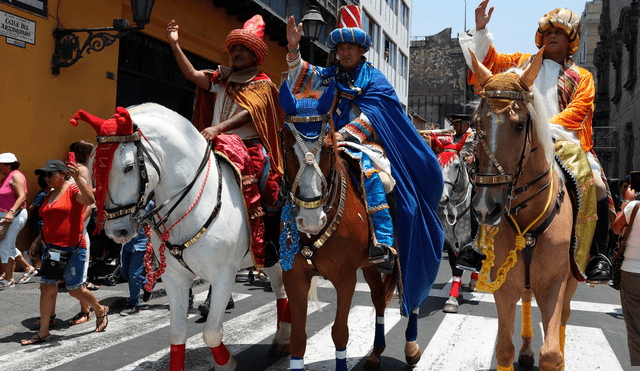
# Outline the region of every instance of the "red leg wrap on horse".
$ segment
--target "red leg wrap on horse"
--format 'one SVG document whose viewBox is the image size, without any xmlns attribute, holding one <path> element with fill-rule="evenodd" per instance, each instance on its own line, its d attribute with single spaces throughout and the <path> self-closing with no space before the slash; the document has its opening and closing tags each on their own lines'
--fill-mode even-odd
<svg viewBox="0 0 640 371">
<path fill-rule="evenodd" d="M 458 297 L 460 284 L 460 279 L 459 277 L 456 281 L 455 277 L 454 280 L 453 280 L 450 292 L 450 296 Z"/>
<path fill-rule="evenodd" d="M 170 366 L 169 371 L 183 371 L 185 363 L 185 344 L 180 344 L 176 345 L 172 344 L 170 350 Z"/>
<path fill-rule="evenodd" d="M 211 348 L 211 351 L 213 355 L 215 363 L 218 365 L 226 365 L 229 360 L 231 355 L 225 345 L 221 342 L 219 346 L 215 348 Z"/>
<path fill-rule="evenodd" d="M 278 328 L 280 323 L 280 322 L 291 323 L 291 311 L 287 297 L 283 299 L 277 299 L 277 312 Z"/>
<path fill-rule="evenodd" d="M 471 275 L 471 279 L 473 279 L 478 280 L 479 278 L 479 273 L 474 271 Z"/>
</svg>

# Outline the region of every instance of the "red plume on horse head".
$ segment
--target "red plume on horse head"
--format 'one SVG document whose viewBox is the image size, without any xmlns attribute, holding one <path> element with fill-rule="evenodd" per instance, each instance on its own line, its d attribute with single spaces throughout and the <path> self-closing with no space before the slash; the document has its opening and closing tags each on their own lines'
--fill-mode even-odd
<svg viewBox="0 0 640 371">
<path fill-rule="evenodd" d="M 98 136 L 125 135 L 129 135 L 133 134 L 133 125 L 128 111 L 122 107 L 117 107 L 115 115 L 106 120 L 97 117 L 83 110 L 78 110 L 70 122 L 74 126 L 78 126 L 78 120 L 84 121 L 94 128 Z"/>
<path fill-rule="evenodd" d="M 104 205 L 106 193 L 108 185 L 108 180 L 115 151 L 120 143 L 98 143 L 95 153 L 93 169 L 93 178 L 96 188 L 96 202 L 98 219 L 97 223 L 96 234 L 102 226 L 104 214 Z M 98 137 L 121 135 L 129 135 L 133 134 L 133 124 L 128 111 L 122 107 L 117 107 L 116 112 L 111 118 L 105 120 L 95 116 L 83 110 L 78 110 L 70 122 L 74 126 L 78 126 L 78 120 L 84 121 L 94 128 Z"/>
<path fill-rule="evenodd" d="M 470 133 L 468 132 L 463 135 L 461 140 L 456 144 L 452 143 L 452 137 L 451 142 L 447 141 L 441 141 L 435 134 L 431 133 L 432 141 L 441 151 L 438 155 L 438 159 L 442 168 L 448 165 L 453 159 L 454 153 L 459 154 L 466 142 L 466 140 Z"/>
</svg>

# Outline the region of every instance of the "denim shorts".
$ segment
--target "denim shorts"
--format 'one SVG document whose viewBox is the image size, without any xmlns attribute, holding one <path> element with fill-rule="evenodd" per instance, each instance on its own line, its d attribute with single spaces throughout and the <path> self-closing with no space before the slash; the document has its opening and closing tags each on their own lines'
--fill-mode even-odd
<svg viewBox="0 0 640 371">
<path fill-rule="evenodd" d="M 62 247 L 51 245 L 53 247 L 58 250 L 72 252 L 65 268 L 64 278 L 65 282 L 65 286 L 68 291 L 76 290 L 81 288 L 86 280 L 85 271 L 85 263 L 88 259 L 87 254 L 87 249 L 78 246 L 72 247 Z M 58 279 L 41 276 L 41 284 L 48 284 L 57 285 Z"/>
</svg>

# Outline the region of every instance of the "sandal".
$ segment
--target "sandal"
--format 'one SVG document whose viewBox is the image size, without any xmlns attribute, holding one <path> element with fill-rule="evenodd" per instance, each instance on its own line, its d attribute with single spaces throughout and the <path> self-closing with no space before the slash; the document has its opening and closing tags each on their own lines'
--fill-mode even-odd
<svg viewBox="0 0 640 371">
<path fill-rule="evenodd" d="M 108 324 L 108 319 L 107 315 L 110 308 L 106 306 L 102 306 L 104 313 L 101 317 L 96 315 L 96 328 L 95 332 L 103 332 L 106 328 Z"/>
<path fill-rule="evenodd" d="M 32 338 L 26 339 L 21 340 L 21 345 L 25 346 L 26 345 L 31 345 L 36 344 L 42 342 L 47 342 L 51 340 L 51 335 L 50 333 L 43 337 L 40 336 L 36 333 Z"/>
<path fill-rule="evenodd" d="M 93 284 L 94 283 L 88 282 L 85 285 L 86 288 L 91 291 L 95 291 L 99 289 L 101 287 Z"/>
<path fill-rule="evenodd" d="M 30 271 L 23 274 L 22 278 L 16 283 L 21 284 L 22 284 L 26 283 L 30 281 L 32 277 L 38 274 L 38 270 L 36 268 L 32 267 L 31 267 Z"/>
<path fill-rule="evenodd" d="M 55 325 L 56 323 L 56 314 L 54 314 L 50 316 L 50 320 L 49 325 L 51 327 Z M 39 317 L 34 324 L 35 325 L 39 326 L 40 324 L 40 317 Z"/>
<path fill-rule="evenodd" d="M 5 280 L 7 279 L 4 279 L 0 280 L 0 286 L 2 289 L 9 288 L 13 288 L 15 287 L 15 283 L 13 279 L 9 281 Z"/>
<path fill-rule="evenodd" d="M 80 312 L 77 314 L 69 321 L 70 325 L 76 325 L 84 323 L 90 320 L 92 312 L 90 308 L 89 312 Z"/>
</svg>

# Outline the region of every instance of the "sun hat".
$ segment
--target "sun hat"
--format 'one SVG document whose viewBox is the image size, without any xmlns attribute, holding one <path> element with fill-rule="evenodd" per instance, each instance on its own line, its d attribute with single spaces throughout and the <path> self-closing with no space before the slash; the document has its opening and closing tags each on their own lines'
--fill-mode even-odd
<svg viewBox="0 0 640 371">
<path fill-rule="evenodd" d="M 356 5 L 348 5 L 341 8 L 340 17 L 340 27 L 332 31 L 329 36 L 328 42 L 328 46 L 332 51 L 336 50 L 338 44 L 343 43 L 351 43 L 356 44 L 364 48 L 365 52 L 368 51 L 370 44 L 370 36 L 362 29 L 361 18 L 362 9 Z"/>
<path fill-rule="evenodd" d="M 46 173 L 55 172 L 67 171 L 68 170 L 64 163 L 61 161 L 57 159 L 51 159 L 46 162 L 45 166 L 36 170 L 35 169 L 35 174 L 38 175 L 45 175 Z"/>
<path fill-rule="evenodd" d="M 543 45 L 543 34 L 549 29 L 554 27 L 563 30 L 569 39 L 569 47 L 568 54 L 571 55 L 577 51 L 580 41 L 579 28 L 580 30 L 580 16 L 576 13 L 566 8 L 558 8 L 544 15 L 539 21 L 539 26 L 536 32 L 535 38 L 536 46 L 540 49 Z"/>
<path fill-rule="evenodd" d="M 0 154 L 0 163 L 6 164 L 10 164 L 18 161 L 17 157 L 12 153 L 6 152 L 8 153 L 4 153 Z"/>
<path fill-rule="evenodd" d="M 269 50 L 263 40 L 265 29 L 265 23 L 261 15 L 256 15 L 244 23 L 243 29 L 236 29 L 230 32 L 225 41 L 225 48 L 230 55 L 232 47 L 239 44 L 244 46 L 251 50 L 257 57 L 257 65 L 263 64 L 266 59 Z"/>
</svg>

